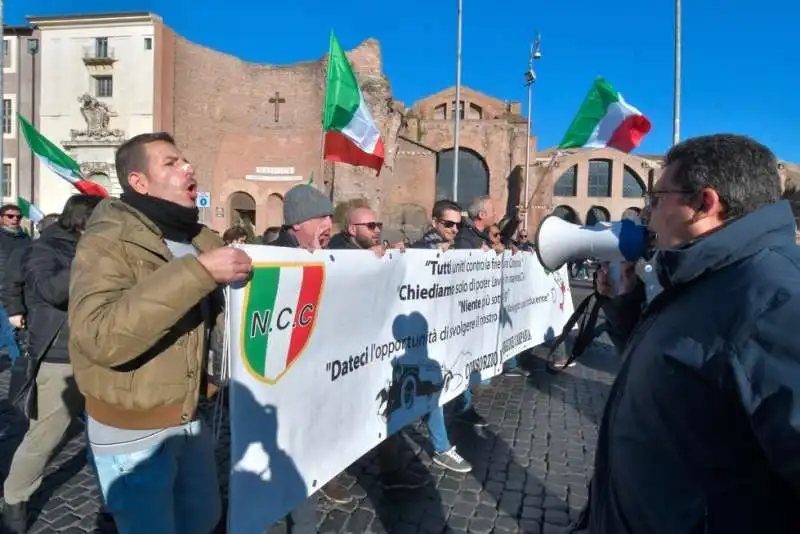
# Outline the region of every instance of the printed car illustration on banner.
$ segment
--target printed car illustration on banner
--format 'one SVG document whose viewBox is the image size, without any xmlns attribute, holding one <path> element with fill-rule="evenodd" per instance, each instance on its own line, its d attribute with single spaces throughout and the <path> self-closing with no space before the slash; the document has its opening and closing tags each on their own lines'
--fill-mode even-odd
<svg viewBox="0 0 800 534">
<path fill-rule="evenodd" d="M 254 264 L 252 276 L 245 289 L 241 338 L 242 356 L 247 371 L 256 379 L 271 384 L 276 383 L 301 356 L 313 332 L 325 278 L 325 264 L 285 263 Z"/>
<path fill-rule="evenodd" d="M 409 411 L 413 409 L 418 397 L 424 397 L 426 403 L 437 393 L 443 390 L 445 383 L 442 378 L 442 369 L 436 361 L 426 361 L 419 364 L 402 363 L 394 361 L 392 371 L 392 381 L 385 388 L 380 390 L 377 396 L 379 414 L 385 422 L 389 421 L 393 413 L 401 409 Z"/>
</svg>

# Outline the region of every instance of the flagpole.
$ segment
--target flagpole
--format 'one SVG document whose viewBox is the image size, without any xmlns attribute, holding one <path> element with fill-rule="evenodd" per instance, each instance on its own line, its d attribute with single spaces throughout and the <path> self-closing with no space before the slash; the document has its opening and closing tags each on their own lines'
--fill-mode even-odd
<svg viewBox="0 0 800 534">
<path fill-rule="evenodd" d="M 462 53 L 462 18 L 463 0 L 457 0 L 457 47 L 456 70 L 456 91 L 454 111 L 454 152 L 453 175 L 453 192 L 452 201 L 458 202 L 458 185 L 459 159 L 460 127 L 461 103 L 461 75 Z"/>
<path fill-rule="evenodd" d="M 326 132 L 325 127 L 325 115 L 328 105 L 328 99 L 327 84 L 330 76 L 331 60 L 333 49 L 334 36 L 333 29 L 331 29 L 329 43 L 329 51 L 326 59 L 325 90 L 323 101 L 321 127 L 320 150 L 320 172 L 319 174 L 324 186 L 326 180 L 324 171 L 325 167 L 325 137 Z M 333 186 L 331 182 L 331 184 L 329 193 L 331 200 L 333 199 Z"/>
<path fill-rule="evenodd" d="M 675 0 L 674 50 L 674 74 L 673 129 L 673 145 L 679 144 L 680 140 L 681 93 L 681 71 L 682 67 L 681 62 L 681 48 L 682 34 L 681 21 L 682 15 L 681 0 Z"/>
<path fill-rule="evenodd" d="M 526 231 L 528 228 L 527 222 L 528 218 L 529 202 L 529 178 L 530 160 L 531 144 L 532 106 L 533 86 L 536 79 L 535 71 L 533 66 L 534 60 L 541 59 L 540 44 L 540 36 L 537 34 L 536 38 L 532 41 L 529 59 L 529 68 L 526 74 L 526 84 L 528 88 L 527 125 L 526 146 L 526 156 L 524 182 L 524 200 L 523 204 L 525 211 L 525 217 L 523 221 L 523 227 Z"/>
</svg>

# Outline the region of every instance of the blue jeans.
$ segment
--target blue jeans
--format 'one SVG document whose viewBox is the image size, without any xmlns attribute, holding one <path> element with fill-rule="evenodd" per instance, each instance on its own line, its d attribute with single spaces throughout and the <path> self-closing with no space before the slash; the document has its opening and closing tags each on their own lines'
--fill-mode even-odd
<svg viewBox="0 0 800 534">
<path fill-rule="evenodd" d="M 468 385 L 462 394 L 462 395 L 456 398 L 456 412 L 459 413 L 464 412 L 468 410 L 472 407 L 472 396 L 471 385 Z M 484 385 L 488 385 L 491 383 L 491 379 L 486 379 L 479 384 Z"/>
<path fill-rule="evenodd" d="M 0 349 L 4 349 L 8 352 L 9 357 L 12 362 L 16 361 L 20 355 L 20 350 L 16 340 L 15 331 L 11 324 L 9 322 L 9 317 L 4 309 L 0 306 Z"/>
<path fill-rule="evenodd" d="M 107 509 L 113 515 L 119 534 L 209 534 L 214 530 L 221 516 L 221 506 L 212 432 L 203 422 L 194 421 L 183 426 L 183 432 L 140 450 L 124 454 L 104 454 L 95 448 L 91 456 Z"/>
<path fill-rule="evenodd" d="M 451 448 L 451 444 L 449 440 L 444 418 L 444 411 L 442 406 L 438 406 L 425 416 L 425 421 L 427 425 L 431 442 L 433 446 L 434 450 L 437 454 L 443 453 Z"/>
</svg>

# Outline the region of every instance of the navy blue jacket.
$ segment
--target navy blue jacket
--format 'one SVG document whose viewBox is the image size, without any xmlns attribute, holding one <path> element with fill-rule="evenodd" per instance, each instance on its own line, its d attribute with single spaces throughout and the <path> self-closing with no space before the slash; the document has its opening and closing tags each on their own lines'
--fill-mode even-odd
<svg viewBox="0 0 800 534">
<path fill-rule="evenodd" d="M 628 298 L 616 303 L 628 307 L 612 325 L 624 341 L 623 364 L 610 393 L 600 429 L 586 526 L 591 534 L 736 534 L 800 532 L 800 283 L 800 249 L 795 243 L 795 221 L 787 202 L 781 201 L 738 219 L 680 249 L 663 252 L 658 269 L 664 291 L 642 310 L 641 299 Z"/>
</svg>

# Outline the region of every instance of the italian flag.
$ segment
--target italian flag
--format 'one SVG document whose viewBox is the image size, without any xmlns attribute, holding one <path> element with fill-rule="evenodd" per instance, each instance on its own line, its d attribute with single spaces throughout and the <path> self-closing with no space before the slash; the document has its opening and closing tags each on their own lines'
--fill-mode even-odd
<svg viewBox="0 0 800 534">
<path fill-rule="evenodd" d="M 324 158 L 328 160 L 372 168 L 379 174 L 384 160 L 384 145 L 379 132 L 361 92 L 355 75 L 345 54 L 333 33 L 331 33 L 327 70 L 325 99 L 323 111 L 324 149 Z"/>
<path fill-rule="evenodd" d="M 640 145 L 642 138 L 651 130 L 651 123 L 640 111 L 626 102 L 621 95 L 603 77 L 598 77 L 592 87 L 558 148 L 562 149 L 577 148 L 612 148 L 628 153 Z"/>
<path fill-rule="evenodd" d="M 251 373 L 269 383 L 275 383 L 299 357 L 311 337 L 323 286 L 324 269 L 322 265 L 278 266 L 256 267 L 246 290 L 243 341 L 243 358 Z"/>
<path fill-rule="evenodd" d="M 19 196 L 18 201 L 18 205 L 20 209 L 22 216 L 29 219 L 31 222 L 36 223 L 40 222 L 44 217 L 44 213 L 36 206 L 25 199 Z"/>
<path fill-rule="evenodd" d="M 19 123 L 26 141 L 30 149 L 43 164 L 54 173 L 72 184 L 80 193 L 85 195 L 107 197 L 108 193 L 103 187 L 89 180 L 84 179 L 80 172 L 79 165 L 62 150 L 37 131 L 22 115 L 18 114 Z"/>
</svg>

